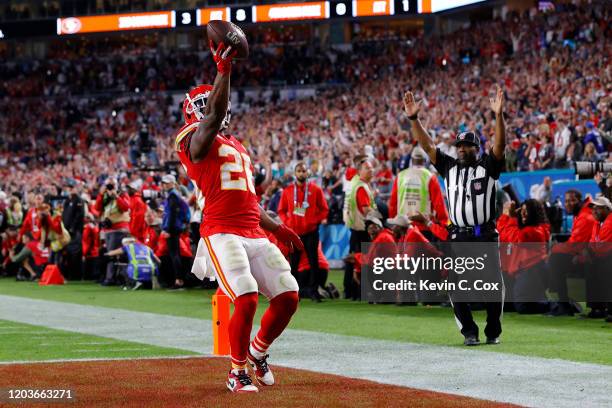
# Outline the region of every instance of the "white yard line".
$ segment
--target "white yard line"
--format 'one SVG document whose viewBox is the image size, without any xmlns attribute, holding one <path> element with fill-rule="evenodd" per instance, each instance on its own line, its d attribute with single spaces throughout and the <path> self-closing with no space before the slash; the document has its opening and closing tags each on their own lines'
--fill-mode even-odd
<svg viewBox="0 0 612 408">
<path fill-rule="evenodd" d="M 154 360 L 179 359 L 209 358 L 211 356 L 204 356 L 193 354 L 195 355 L 165 356 L 135 357 L 116 357 L 94 358 L 79 358 L 59 359 L 37 360 L 28 360 L 6 361 L 0 361 L 0 366 L 38 364 L 61 363 L 86 362 L 125 361 Z"/>
<path fill-rule="evenodd" d="M 531 357 L 477 350 L 379 340 L 298 330 L 287 330 L 271 349 L 271 364 L 334 374 L 392 384 L 529 406 L 564 407 L 610 406 L 612 402 L 612 366 Z M 163 347 L 176 348 L 206 355 L 212 350 L 211 321 L 164 315 L 0 295 L 0 319 L 136 342 Z"/>
</svg>

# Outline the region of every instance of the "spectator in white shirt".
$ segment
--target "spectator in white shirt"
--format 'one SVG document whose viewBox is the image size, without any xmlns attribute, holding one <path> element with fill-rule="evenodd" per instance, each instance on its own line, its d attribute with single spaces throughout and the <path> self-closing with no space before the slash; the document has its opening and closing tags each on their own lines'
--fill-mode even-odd
<svg viewBox="0 0 612 408">
<path fill-rule="evenodd" d="M 551 202 L 552 198 L 552 181 L 550 177 L 544 177 L 542 184 L 534 184 L 530 189 L 530 198 L 540 200 L 542 203 Z"/>
<path fill-rule="evenodd" d="M 454 158 L 457 158 L 457 152 L 456 148 L 453 143 L 450 132 L 444 131 L 441 135 L 442 140 L 437 146 L 441 152 L 446 154 Z"/>
<path fill-rule="evenodd" d="M 557 164 L 565 161 L 566 151 L 569 145 L 570 141 L 571 131 L 568 126 L 565 118 L 560 117 L 557 121 L 558 127 L 554 137 L 555 160 Z M 558 165 L 555 167 L 559 167 Z"/>
</svg>

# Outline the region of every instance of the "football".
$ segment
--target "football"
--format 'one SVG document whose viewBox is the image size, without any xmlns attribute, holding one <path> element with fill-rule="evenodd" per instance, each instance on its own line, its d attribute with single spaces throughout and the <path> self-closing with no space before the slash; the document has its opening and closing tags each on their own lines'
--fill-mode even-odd
<svg viewBox="0 0 612 408">
<path fill-rule="evenodd" d="M 235 58 L 236 59 L 246 59 L 249 54 L 249 48 L 247 39 L 242 29 L 233 23 L 221 20 L 212 20 L 207 25 L 207 31 L 208 39 L 212 41 L 215 47 L 222 41 L 227 46 L 231 45 L 233 49 L 239 51 Z"/>
</svg>

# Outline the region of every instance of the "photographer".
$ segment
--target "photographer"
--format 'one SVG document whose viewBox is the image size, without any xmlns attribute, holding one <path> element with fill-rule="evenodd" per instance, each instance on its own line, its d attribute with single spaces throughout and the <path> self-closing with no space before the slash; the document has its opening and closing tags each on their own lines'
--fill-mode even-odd
<svg viewBox="0 0 612 408">
<path fill-rule="evenodd" d="M 139 131 L 132 136 L 128 142 L 129 146 L 129 155 L 132 166 L 137 167 L 141 165 L 159 166 L 159 159 L 155 147 L 155 143 L 151 134 L 147 123 L 142 123 Z M 138 163 L 141 155 L 146 156 L 146 163 Z"/>
<path fill-rule="evenodd" d="M 499 218 L 496 225 L 502 243 L 500 252 L 502 263 L 502 269 L 505 274 L 505 283 L 508 287 L 508 301 L 514 303 L 514 309 L 521 314 L 545 313 L 549 311 L 549 305 L 547 301 L 545 292 L 546 286 L 542 272 L 545 268 L 545 263 L 547 256 L 547 244 L 550 238 L 550 225 L 547 219 L 545 208 L 541 201 L 532 198 L 525 201 L 517 208 L 514 201 L 510 201 L 504 204 L 503 213 Z"/>
<path fill-rule="evenodd" d="M 130 199 L 126 192 L 118 192 L 114 182 L 110 181 L 101 189 L 97 197 L 95 205 L 95 210 L 102 215 L 101 233 L 105 244 L 106 252 L 111 251 L 121 246 L 121 241 L 127 234 L 129 230 L 130 214 L 129 215 L 130 203 Z M 107 285 L 113 284 L 113 265 L 108 261 L 106 269 L 106 277 L 103 283 Z"/>
</svg>

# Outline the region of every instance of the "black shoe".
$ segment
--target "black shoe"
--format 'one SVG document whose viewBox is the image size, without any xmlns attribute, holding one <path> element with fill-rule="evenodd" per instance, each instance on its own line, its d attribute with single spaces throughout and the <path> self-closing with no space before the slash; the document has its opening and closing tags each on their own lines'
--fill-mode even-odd
<svg viewBox="0 0 612 408">
<path fill-rule="evenodd" d="M 607 314 L 605 311 L 606 310 L 598 309 L 592 309 L 589 313 L 584 316 L 588 318 L 597 319 L 606 318 Z"/>
<path fill-rule="evenodd" d="M 310 298 L 313 302 L 320 303 L 322 302 L 322 298 L 317 291 L 312 291 L 310 297 Z"/>
<path fill-rule="evenodd" d="M 326 290 L 325 291 L 329 293 L 330 299 L 337 299 L 340 297 L 340 293 L 336 286 L 332 283 L 330 282 L 324 289 Z"/>
<path fill-rule="evenodd" d="M 568 303 L 557 303 L 552 306 L 550 311 L 544 314 L 546 316 L 552 317 L 565 316 L 573 316 L 574 314 L 573 310 L 571 308 Z"/>
<path fill-rule="evenodd" d="M 604 320 L 608 323 L 612 323 L 612 315 L 608 315 L 606 319 Z"/>
<path fill-rule="evenodd" d="M 465 346 L 475 346 L 480 345 L 480 341 L 479 341 L 478 337 L 474 336 L 465 336 L 464 343 Z"/>
<path fill-rule="evenodd" d="M 487 344 L 491 345 L 495 345 L 500 344 L 500 340 L 499 337 L 494 337 L 496 338 L 487 338 L 486 343 Z"/>
</svg>

